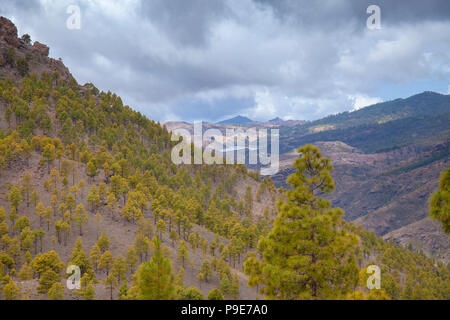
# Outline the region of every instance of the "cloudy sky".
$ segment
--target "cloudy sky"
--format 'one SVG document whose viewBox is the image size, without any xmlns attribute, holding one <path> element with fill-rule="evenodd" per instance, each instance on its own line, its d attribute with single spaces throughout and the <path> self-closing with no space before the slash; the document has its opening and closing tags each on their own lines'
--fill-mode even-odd
<svg viewBox="0 0 450 320">
<path fill-rule="evenodd" d="M 50 46 L 50 56 L 57 58 L 61 57 L 79 83 L 92 82 L 101 90 L 110 90 L 121 95 L 125 103 L 156 120 L 195 120 L 216 121 L 240 114 L 258 120 L 267 120 L 278 116 L 284 119 L 316 119 L 327 115 L 430 90 L 448 94 L 450 90 L 450 0 L 356 0 L 352 1 L 264 0 L 98 0 L 2 0 L 0 14 L 9 18 L 17 25 L 20 34 L 29 33 L 32 38 Z M 381 10 L 381 29 L 368 29 L 366 22 L 369 16 L 367 9 L 369 5 L 378 5 Z M 67 21 L 72 15 L 66 11 L 69 5 L 78 5 L 81 13 L 81 29 L 67 29 Z"/>
</svg>

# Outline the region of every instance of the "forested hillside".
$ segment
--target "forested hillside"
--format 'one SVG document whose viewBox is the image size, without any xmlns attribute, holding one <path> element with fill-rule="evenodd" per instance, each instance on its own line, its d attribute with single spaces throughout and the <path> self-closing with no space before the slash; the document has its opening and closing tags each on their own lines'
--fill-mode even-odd
<svg viewBox="0 0 450 320">
<path fill-rule="evenodd" d="M 312 146 L 305 147 L 294 168 L 296 172 L 288 181 L 295 189 L 287 193 L 283 188 L 277 189 L 269 178 L 263 179 L 241 165 L 174 165 L 170 160 L 171 140 L 166 128 L 126 106 L 116 94 L 100 91 L 92 84 L 79 85 L 60 61 L 48 58 L 48 47 L 38 44 L 31 45 L 29 37 L 18 38 L 14 25 L 3 17 L 0 27 L 0 299 L 22 299 L 249 299 L 262 298 L 285 299 L 450 299 L 450 266 L 384 241 L 373 234 L 344 221 L 342 209 L 331 209 L 331 204 L 309 189 L 320 178 L 327 184 L 318 188 L 324 193 L 334 190 L 331 162 Z M 365 286 L 367 264 L 378 264 L 382 269 L 382 289 L 368 291 Z M 67 268 L 72 265 L 80 267 L 81 287 L 71 290 L 66 286 Z M 309 157 L 313 158 L 317 171 L 304 166 Z"/>
</svg>

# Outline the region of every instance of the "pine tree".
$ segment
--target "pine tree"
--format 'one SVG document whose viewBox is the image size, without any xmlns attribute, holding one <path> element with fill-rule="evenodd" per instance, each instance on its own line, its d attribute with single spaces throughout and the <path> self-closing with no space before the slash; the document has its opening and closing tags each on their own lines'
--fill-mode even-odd
<svg viewBox="0 0 450 320">
<path fill-rule="evenodd" d="M 15 222 L 19 217 L 19 216 L 15 207 L 12 207 L 10 212 L 8 216 L 8 217 L 11 222 L 12 226 L 14 226 Z"/>
<path fill-rule="evenodd" d="M 231 290 L 230 295 L 231 295 L 233 299 L 239 299 L 240 289 L 240 287 L 239 278 L 237 274 L 234 274 L 232 280 L 231 286 Z"/>
<path fill-rule="evenodd" d="M 184 280 L 184 268 L 181 266 L 179 266 L 179 270 L 176 276 L 175 281 L 175 285 L 181 288 L 184 288 L 185 285 Z"/>
<path fill-rule="evenodd" d="M 0 222 L 0 238 L 9 233 L 9 227 L 5 220 Z"/>
<path fill-rule="evenodd" d="M 42 274 L 39 281 L 39 285 L 37 288 L 38 293 L 44 294 L 48 293 L 49 289 L 53 286 L 53 284 L 57 283 L 62 280 L 61 279 L 61 278 L 58 273 L 57 273 L 51 269 L 46 269 Z"/>
<path fill-rule="evenodd" d="M 140 300 L 170 300 L 175 299 L 174 277 L 173 275 L 170 261 L 166 258 L 164 258 L 160 242 L 156 237 L 153 239 L 154 255 L 150 261 L 142 264 L 141 265 L 136 272 L 133 285 L 135 288 L 136 298 Z"/>
<path fill-rule="evenodd" d="M 96 213 L 94 217 L 94 223 L 96 227 L 96 233 L 97 241 L 99 236 L 100 227 L 102 223 L 102 218 L 100 214 L 101 213 Z"/>
<path fill-rule="evenodd" d="M 12 187 L 11 191 L 8 196 L 11 207 L 15 209 L 16 212 L 18 212 L 18 207 L 22 200 L 22 196 L 19 189 L 17 185 L 16 185 Z"/>
<path fill-rule="evenodd" d="M 212 289 L 208 294 L 208 300 L 224 300 L 224 297 L 222 293 L 219 289 Z"/>
<path fill-rule="evenodd" d="M 87 199 L 88 204 L 90 205 L 91 211 L 93 211 L 99 206 L 101 201 L 100 196 L 98 192 L 98 188 L 94 185 L 93 185 L 90 190 Z"/>
<path fill-rule="evenodd" d="M 188 249 L 186 244 L 184 240 L 181 240 L 178 247 L 178 260 L 179 258 L 182 262 L 183 267 L 185 267 L 185 262 L 188 261 L 189 258 L 188 253 Z"/>
<path fill-rule="evenodd" d="M 75 243 L 71 258 L 71 263 L 79 267 L 80 269 L 81 275 L 82 275 L 87 272 L 92 274 L 91 266 L 89 260 L 86 255 L 83 249 L 83 247 L 81 237 L 78 237 Z"/>
<path fill-rule="evenodd" d="M 94 300 L 95 298 L 96 293 L 93 285 L 91 281 L 83 293 L 83 298 L 86 300 Z"/>
<path fill-rule="evenodd" d="M 30 200 L 32 204 L 36 207 L 36 206 L 40 199 L 39 193 L 35 190 L 34 190 L 31 195 L 31 199 Z"/>
<path fill-rule="evenodd" d="M 60 220 L 56 222 L 54 226 L 57 235 L 58 243 L 62 244 L 61 243 L 63 239 L 64 241 L 64 245 L 67 245 L 67 238 L 70 232 L 70 224 L 65 221 Z M 66 212 L 70 214 L 68 211 Z"/>
<path fill-rule="evenodd" d="M 159 220 L 156 225 L 156 230 L 158 237 L 159 240 L 162 240 L 162 236 L 165 232 L 166 230 L 166 224 L 164 220 Z"/>
<path fill-rule="evenodd" d="M 139 233 L 136 235 L 134 247 L 138 256 L 139 256 L 141 262 L 147 259 L 150 247 L 150 240 L 141 233 Z"/>
<path fill-rule="evenodd" d="M 96 272 L 101 255 L 101 251 L 98 245 L 96 243 L 92 248 L 89 254 L 91 261 L 91 262 L 94 267 L 94 269 Z"/>
<path fill-rule="evenodd" d="M 115 258 L 113 262 L 112 271 L 110 271 L 114 274 L 117 279 L 117 283 L 120 284 L 126 279 L 127 270 L 127 266 L 125 260 L 121 254 L 118 254 L 116 258 Z"/>
<path fill-rule="evenodd" d="M 54 283 L 48 291 L 48 299 L 51 300 L 64 300 L 64 287 L 62 284 L 58 283 Z"/>
<path fill-rule="evenodd" d="M 185 289 L 181 291 L 178 298 L 181 300 L 190 300 L 188 301 L 195 300 L 203 300 L 205 299 L 203 293 L 197 288 L 193 286 L 190 287 Z"/>
<path fill-rule="evenodd" d="M 263 290 L 268 299 L 328 299 L 341 297 L 357 284 L 358 278 L 358 269 L 355 262 L 354 252 L 358 244 L 358 238 L 347 231 L 345 222 L 342 218 L 343 213 L 342 209 L 332 209 L 330 202 L 317 196 L 317 194 L 331 192 L 334 188 L 334 184 L 330 174 L 332 168 L 330 159 L 322 158 L 321 152 L 315 147 L 308 144 L 297 151 L 302 155 L 294 162 L 294 168 L 298 170 L 286 180 L 294 189 L 287 192 L 287 202 L 280 201 L 277 205 L 278 214 L 271 232 L 259 242 L 258 249 L 262 254 L 263 261 L 261 281 L 265 286 Z M 254 270 L 246 270 L 250 273 Z"/>
<path fill-rule="evenodd" d="M 53 144 L 49 143 L 48 144 L 44 146 L 44 149 L 42 154 L 43 158 L 42 161 L 43 163 L 47 163 L 48 167 L 48 173 L 50 173 L 50 168 L 51 162 L 52 164 L 56 157 L 56 152 L 55 147 Z"/>
<path fill-rule="evenodd" d="M 33 272 L 39 275 L 43 274 L 46 270 L 51 270 L 57 274 L 58 274 L 64 269 L 64 265 L 60 259 L 58 254 L 54 251 L 50 251 L 45 253 L 37 255 L 32 261 L 31 266 L 33 268 Z"/>
<path fill-rule="evenodd" d="M 50 229 L 50 225 L 52 224 L 53 220 L 53 211 L 51 207 L 46 207 L 43 212 L 42 215 L 43 218 L 47 224 L 47 231 L 51 230 Z"/>
<path fill-rule="evenodd" d="M 94 161 L 92 160 L 90 160 L 87 164 L 86 168 L 86 172 L 87 174 L 91 179 L 92 182 L 93 180 L 98 174 L 97 166 L 96 166 Z"/>
<path fill-rule="evenodd" d="M 170 232 L 169 237 L 172 243 L 173 248 L 175 246 L 175 242 L 179 240 L 179 238 L 178 233 L 174 230 L 176 229 L 172 229 Z"/>
<path fill-rule="evenodd" d="M 13 230 L 18 232 L 20 234 L 25 228 L 30 227 L 30 222 L 28 218 L 26 217 L 20 217 L 15 223 L 13 227 Z"/>
<path fill-rule="evenodd" d="M 15 282 L 11 279 L 9 279 L 9 281 L 4 285 L 3 290 L 3 295 L 6 300 L 17 300 L 20 298 L 21 292 L 19 288 Z"/>
<path fill-rule="evenodd" d="M 30 173 L 28 173 L 28 172 L 24 174 L 21 180 L 21 186 L 22 192 L 25 196 L 25 200 L 27 205 L 27 207 L 29 207 L 30 201 L 30 196 L 33 189 L 33 185 L 32 180 Z"/>
<path fill-rule="evenodd" d="M 118 285 L 117 279 L 115 275 L 112 273 L 106 277 L 106 278 L 104 282 L 106 286 L 106 288 L 110 290 L 110 299 L 113 300 L 113 291 Z"/>
<path fill-rule="evenodd" d="M 58 208 L 58 199 L 57 195 L 52 195 L 52 197 L 50 203 L 53 209 L 53 215 L 56 216 Z"/>
<path fill-rule="evenodd" d="M 127 254 L 126 255 L 125 260 L 127 267 L 127 271 L 131 273 L 135 270 L 134 269 L 138 262 L 138 258 L 135 247 L 133 246 L 127 250 Z"/>
<path fill-rule="evenodd" d="M 230 278 L 232 277 L 226 272 L 222 272 L 221 274 L 220 287 L 221 292 L 222 292 L 227 295 L 228 295 L 231 293 L 232 283 Z"/>
<path fill-rule="evenodd" d="M 33 271 L 31 267 L 28 263 L 25 263 L 21 268 L 18 275 L 19 275 L 19 277 L 20 281 L 24 281 L 31 280 L 33 277 Z"/>
<path fill-rule="evenodd" d="M 100 258 L 98 266 L 99 271 L 100 270 L 105 270 L 107 275 L 109 275 L 109 272 L 112 267 L 113 263 L 113 257 L 111 252 L 110 251 L 106 251 Z"/>
<path fill-rule="evenodd" d="M 109 248 L 110 244 L 107 236 L 105 232 L 102 232 L 102 234 L 99 238 L 97 242 L 97 244 L 101 251 L 104 252 Z"/>
<path fill-rule="evenodd" d="M 41 200 L 36 207 L 35 210 L 35 215 L 39 217 L 39 224 L 41 227 L 45 209 L 44 205 Z"/>
<path fill-rule="evenodd" d="M 210 260 L 204 260 L 201 266 L 201 268 L 200 272 L 202 273 L 203 277 L 202 277 L 205 282 L 208 282 L 210 279 L 212 275 L 211 265 L 209 261 Z"/>
<path fill-rule="evenodd" d="M 75 207 L 76 202 L 75 198 L 72 193 L 70 193 L 66 196 L 65 203 L 66 207 L 72 215 L 72 211 Z"/>
<path fill-rule="evenodd" d="M 430 199 L 430 214 L 432 218 L 441 222 L 442 224 L 442 228 L 445 233 L 450 234 L 450 168 L 447 168 L 446 172 L 442 172 L 439 184 L 439 189 L 434 193 Z"/>
<path fill-rule="evenodd" d="M 128 285 L 126 281 L 119 289 L 118 298 L 120 300 L 127 300 L 128 298 Z"/>
<path fill-rule="evenodd" d="M 85 226 L 88 222 L 88 215 L 82 203 L 78 204 L 75 210 L 75 215 L 73 219 L 74 222 L 78 225 L 79 229 L 79 235 L 82 236 L 83 234 L 82 229 L 84 224 Z"/>
<path fill-rule="evenodd" d="M 249 214 L 250 214 L 253 206 L 253 199 L 251 186 L 247 186 L 245 196 L 245 205 L 246 213 Z"/>
</svg>

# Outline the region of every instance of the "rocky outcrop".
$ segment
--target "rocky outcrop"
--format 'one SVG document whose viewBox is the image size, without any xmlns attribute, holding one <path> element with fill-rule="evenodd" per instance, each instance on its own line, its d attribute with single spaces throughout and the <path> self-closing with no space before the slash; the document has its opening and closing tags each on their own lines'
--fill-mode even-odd
<svg viewBox="0 0 450 320">
<path fill-rule="evenodd" d="M 12 46 L 16 47 L 16 48 L 20 46 L 20 41 L 18 38 L 18 32 L 16 26 L 8 19 L 4 17 L 0 17 L 0 39 L 2 39 L 7 43 Z"/>
<path fill-rule="evenodd" d="M 61 60 L 54 59 L 49 57 L 49 52 L 50 50 L 48 46 L 37 41 L 32 44 L 34 45 L 27 45 L 22 39 L 18 38 L 18 31 L 15 25 L 8 19 L 4 17 L 0 17 L 0 65 L 4 65 L 4 60 L 6 59 L 10 46 L 14 46 L 16 57 L 31 59 L 29 63 L 29 73 L 35 73 L 39 75 L 45 72 L 51 73 L 58 72 L 62 80 L 67 81 L 73 78 L 72 77 L 71 73 Z M 21 76 L 14 66 L 3 70 L 3 76 L 16 80 L 21 78 Z"/>
<path fill-rule="evenodd" d="M 48 57 L 49 53 L 49 47 L 37 41 L 35 41 L 32 47 L 33 51 L 40 55 L 47 57 Z"/>
</svg>

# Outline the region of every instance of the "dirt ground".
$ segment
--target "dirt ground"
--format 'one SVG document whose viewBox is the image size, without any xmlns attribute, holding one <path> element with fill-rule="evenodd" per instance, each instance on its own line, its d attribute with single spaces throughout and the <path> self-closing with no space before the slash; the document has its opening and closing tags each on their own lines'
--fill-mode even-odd
<svg viewBox="0 0 450 320">
<path fill-rule="evenodd" d="M 83 229 L 82 241 L 84 250 L 87 255 L 97 240 L 102 231 L 106 232 L 110 241 L 110 250 L 115 257 L 119 254 L 125 256 L 128 248 L 134 244 L 137 226 L 130 223 L 124 223 L 120 218 L 120 208 L 114 212 L 110 211 L 104 203 L 95 211 L 101 214 L 101 229 L 97 230 L 94 220 L 95 213 L 90 211 L 86 199 L 88 193 L 92 185 L 104 181 L 103 172 L 92 181 L 86 176 L 84 164 L 79 163 L 77 171 L 76 184 L 82 179 L 86 182 L 86 187 L 77 198 L 77 204 L 82 202 L 89 214 L 89 222 Z M 8 186 L 18 183 L 23 175 L 27 172 L 31 174 L 34 187 L 38 192 L 45 207 L 50 206 L 51 193 L 46 191 L 42 185 L 49 176 L 47 167 L 39 166 L 40 155 L 34 152 L 28 164 L 23 160 L 17 161 L 0 171 L 0 206 L 4 207 L 8 214 L 11 205 L 5 200 L 5 195 L 9 192 Z M 23 200 L 18 210 L 19 216 L 28 216 L 33 229 L 43 228 L 46 233 L 43 242 L 43 253 L 53 249 L 58 253 L 62 261 L 67 264 L 70 260 L 74 244 L 79 235 L 78 229 L 75 225 L 71 226 L 71 235 L 66 246 L 57 242 L 53 244 L 51 240 L 54 235 L 56 239 L 56 233 L 53 225 L 48 231 L 46 223 L 39 225 L 39 217 L 35 215 L 34 205 L 30 203 L 29 208 Z M 189 260 L 194 262 L 192 266 L 189 262 L 185 267 L 185 283 L 187 287 L 193 285 L 200 289 L 206 297 L 209 291 L 219 287 L 219 278 L 215 273 L 209 282 L 200 281 L 196 277 L 204 259 L 213 259 L 208 253 L 205 257 L 199 248 L 195 253 L 189 245 Z M 257 299 L 256 289 L 247 287 L 248 278 L 243 274 L 242 262 L 231 269 L 233 274 L 237 273 L 240 278 L 240 299 Z M 252 187 L 253 198 L 256 199 L 258 183 L 252 179 L 247 177 L 246 181 L 238 181 L 236 189 L 238 201 L 243 198 L 248 184 Z M 26 293 L 32 299 L 46 299 L 47 297 L 36 293 L 37 280 L 22 282 L 16 281 L 22 289 L 22 293 Z M 177 247 L 172 247 L 172 241 L 168 238 L 168 234 L 164 234 L 162 241 L 167 248 L 173 262 L 173 271 L 175 275 L 178 271 L 180 263 L 177 258 Z M 270 194 L 267 192 L 263 195 L 261 203 L 254 201 L 253 215 L 262 215 L 265 207 L 268 203 L 273 211 L 274 209 Z M 96 299 L 110 299 L 110 293 L 102 282 L 95 284 Z M 215 235 L 199 225 L 194 225 L 193 231 L 197 231 L 209 242 L 214 241 Z M 66 288 L 65 299 L 81 299 Z M 96 278 L 101 281 L 106 278 L 106 273 L 96 272 Z M 152 213 L 147 209 L 144 213 L 145 218 L 152 218 Z M 52 165 L 58 169 L 59 163 L 56 159 Z M 23 256 L 20 263 L 16 268 L 18 272 L 23 262 Z M 227 244 L 227 239 L 221 239 L 222 243 Z M 72 181 L 70 177 L 68 186 L 72 186 Z M 117 290 L 115 290 L 113 296 L 117 298 Z M 65 288 L 65 278 L 61 281 Z M 118 202 L 123 206 L 123 201 Z"/>
</svg>

